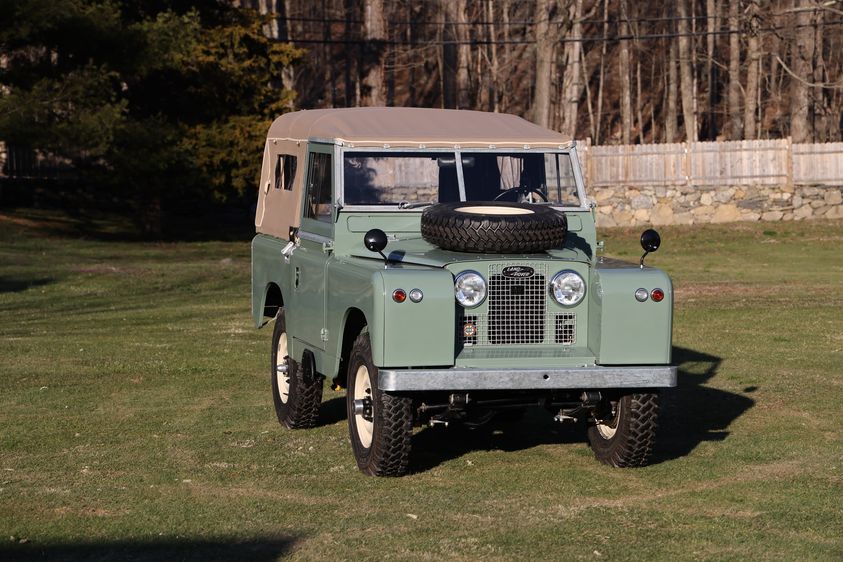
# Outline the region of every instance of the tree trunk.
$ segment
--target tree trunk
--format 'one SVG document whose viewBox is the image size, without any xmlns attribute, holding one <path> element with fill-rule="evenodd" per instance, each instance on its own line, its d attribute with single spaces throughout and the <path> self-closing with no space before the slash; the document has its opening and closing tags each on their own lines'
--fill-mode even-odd
<svg viewBox="0 0 843 562">
<path fill-rule="evenodd" d="M 440 6 L 445 22 L 443 33 L 442 55 L 443 63 L 443 104 L 445 108 L 470 109 L 469 90 L 469 72 L 468 68 L 470 55 L 468 41 L 468 32 L 465 14 L 466 0 L 441 0 Z"/>
<path fill-rule="evenodd" d="M 600 144 L 601 135 L 603 100 L 603 95 L 605 76 L 605 68 L 604 64 L 607 52 L 608 20 L 608 4 L 609 0 L 603 0 L 603 18 L 602 41 L 600 59 L 600 69 L 597 98 L 597 112 L 595 129 L 593 133 L 595 144 Z"/>
<path fill-rule="evenodd" d="M 551 34 L 550 20 L 552 7 L 551 0 L 536 0 L 535 6 L 536 34 L 536 45 L 533 108 L 533 121 L 540 126 L 548 127 L 550 116 L 551 74 L 555 41 Z"/>
<path fill-rule="evenodd" d="M 363 28 L 365 41 L 363 66 L 364 70 L 361 93 L 361 105 L 368 106 L 384 106 L 386 101 L 385 90 L 384 51 L 386 36 L 386 24 L 384 18 L 384 7 L 383 0 L 364 0 L 364 23 Z"/>
<path fill-rule="evenodd" d="M 676 132 L 678 112 L 677 101 L 678 80 L 677 63 L 677 57 L 678 49 L 676 41 L 670 41 L 668 61 L 667 108 L 667 113 L 665 125 L 665 142 L 672 143 L 676 141 L 677 136 Z"/>
<path fill-rule="evenodd" d="M 513 50 L 510 42 L 511 36 L 509 12 L 510 0 L 502 0 L 501 4 L 502 16 L 502 23 L 504 38 L 504 48 L 503 67 L 510 70 L 513 58 L 512 53 Z M 508 111 L 511 103 L 510 89 L 504 86 L 503 88 L 499 88 L 500 109 L 503 111 Z"/>
<path fill-rule="evenodd" d="M 577 132 L 578 107 L 583 88 L 583 80 L 580 66 L 582 57 L 582 44 L 580 40 L 582 36 L 582 21 L 583 0 L 574 0 L 568 11 L 572 24 L 569 36 L 571 41 L 565 43 L 564 52 L 564 74 L 563 78 L 561 110 L 562 116 L 560 132 L 574 139 Z"/>
<path fill-rule="evenodd" d="M 741 109 L 741 89 L 740 70 L 741 60 L 739 27 L 739 16 L 740 0 L 729 0 L 728 24 L 729 32 L 729 79 L 727 99 L 730 128 L 729 139 L 738 140 L 742 138 L 743 113 Z"/>
<path fill-rule="evenodd" d="M 620 43 L 619 66 L 621 94 L 620 107 L 621 111 L 622 133 L 622 143 L 626 145 L 631 143 L 632 115 L 631 98 L 630 60 L 629 45 L 630 41 L 627 39 L 621 39 Z M 629 34 L 627 0 L 621 0 L 621 19 L 619 27 L 619 36 L 628 38 Z"/>
<path fill-rule="evenodd" d="M 759 66 L 761 55 L 758 33 L 759 24 L 758 19 L 758 0 L 747 0 L 747 12 L 749 33 L 747 56 L 747 74 L 745 94 L 743 133 L 745 139 L 755 139 L 757 135 L 757 119 L 756 115 L 757 109 L 757 99 L 759 92 Z"/>
<path fill-rule="evenodd" d="M 828 124 L 830 115 L 826 97 L 828 89 L 815 87 L 813 91 L 813 114 L 814 118 L 813 137 L 814 142 L 828 142 L 829 133 Z M 814 84 L 824 84 L 827 80 L 826 67 L 823 53 L 824 11 L 818 9 L 815 13 L 815 53 L 813 79 Z"/>
<path fill-rule="evenodd" d="M 642 95 L 641 72 L 640 60 L 636 60 L 636 111 L 638 130 L 638 140 L 639 144 L 644 144 L 644 126 L 642 114 Z"/>
<path fill-rule="evenodd" d="M 353 59 L 352 47 L 350 43 L 352 36 L 352 31 L 353 9 L 355 5 L 355 0 L 344 0 L 345 15 L 344 30 L 345 39 L 350 42 L 345 45 L 344 51 L 345 57 L 344 71 L 345 91 L 345 107 L 352 107 L 357 105 L 356 87 L 352 77 L 355 75 L 352 71 Z"/>
<path fill-rule="evenodd" d="M 689 17 L 688 0 L 677 0 L 679 45 L 680 90 L 681 94 L 683 118 L 687 142 L 694 142 L 698 141 L 695 109 L 694 72 L 692 66 L 691 41 L 689 34 Z"/>
<path fill-rule="evenodd" d="M 489 111 L 499 112 L 498 88 L 497 87 L 499 70 L 496 41 L 497 41 L 493 0 L 487 0 L 487 16 L 489 24 L 488 34 L 488 38 L 490 42 L 488 48 L 490 57 L 491 73 L 489 84 Z"/>
<path fill-rule="evenodd" d="M 707 56 L 706 63 L 707 94 L 706 119 L 706 137 L 710 140 L 716 139 L 718 132 L 717 120 L 715 110 L 717 102 L 716 87 L 717 89 L 717 67 L 714 63 L 714 57 L 716 42 L 716 33 L 719 29 L 718 6 L 717 0 L 706 0 L 706 13 L 707 17 L 706 24 L 707 33 L 706 40 L 706 52 Z"/>
<path fill-rule="evenodd" d="M 790 67 L 795 76 L 790 76 L 790 95 L 791 135 L 793 143 L 804 143 L 812 141 L 812 128 L 809 119 L 809 114 L 812 103 L 812 93 L 807 84 L 813 80 L 814 41 L 815 31 L 811 25 L 814 18 L 814 14 L 806 9 L 814 4 L 811 0 L 793 0 L 793 8 L 801 8 L 805 11 L 796 12 L 796 21 L 795 40 L 792 45 Z"/>
<path fill-rule="evenodd" d="M 277 15 L 273 29 L 275 33 L 274 37 L 284 44 L 290 42 L 290 27 L 288 19 L 290 12 L 290 5 L 292 0 L 279 0 L 276 5 Z M 281 84 L 283 89 L 290 91 L 295 91 L 295 77 L 293 65 L 289 64 L 284 66 L 281 73 Z M 290 102 L 290 109 L 295 109 L 295 101 L 293 97 Z"/>
</svg>

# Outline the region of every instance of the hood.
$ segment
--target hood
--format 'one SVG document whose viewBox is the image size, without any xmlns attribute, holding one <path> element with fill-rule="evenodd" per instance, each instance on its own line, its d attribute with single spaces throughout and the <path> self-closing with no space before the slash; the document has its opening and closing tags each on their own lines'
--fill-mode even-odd
<svg viewBox="0 0 843 562">
<path fill-rule="evenodd" d="M 390 240 L 384 252 L 392 262 L 442 268 L 450 264 L 463 261 L 512 261 L 557 259 L 587 263 L 591 262 L 591 250 L 588 244 L 574 232 L 569 232 L 566 239 L 564 248 L 554 249 L 535 254 L 485 254 L 461 252 L 442 249 L 432 245 L 418 236 Z M 350 254 L 355 257 L 371 259 L 381 259 L 361 246 Z"/>
</svg>

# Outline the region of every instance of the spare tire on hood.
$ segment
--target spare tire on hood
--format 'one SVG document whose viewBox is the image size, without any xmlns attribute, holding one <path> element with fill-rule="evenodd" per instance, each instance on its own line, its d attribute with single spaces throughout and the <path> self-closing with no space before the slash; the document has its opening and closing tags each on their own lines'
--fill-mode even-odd
<svg viewBox="0 0 843 562">
<path fill-rule="evenodd" d="M 469 202 L 437 203 L 424 210 L 421 217 L 421 234 L 426 241 L 443 249 L 479 253 L 534 253 L 561 246 L 567 233 L 567 221 L 565 215 L 550 207 L 525 203 L 489 202 Z"/>
</svg>

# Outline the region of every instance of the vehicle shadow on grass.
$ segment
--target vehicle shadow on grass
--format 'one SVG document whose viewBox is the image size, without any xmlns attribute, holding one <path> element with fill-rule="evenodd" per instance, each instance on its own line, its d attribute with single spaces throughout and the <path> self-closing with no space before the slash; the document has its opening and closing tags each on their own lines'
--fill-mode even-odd
<svg viewBox="0 0 843 562">
<path fill-rule="evenodd" d="M 755 401 L 744 395 L 709 387 L 704 385 L 717 375 L 722 358 L 696 350 L 673 347 L 673 362 L 678 368 L 678 387 L 662 392 L 660 413 L 655 448 L 651 465 L 687 456 L 701 443 L 707 441 L 722 441 L 728 437 L 730 424 L 753 406 Z M 585 423 L 563 426 L 553 420 L 552 414 L 538 407 L 530 408 L 521 422 L 493 422 L 475 429 L 459 428 L 426 427 L 414 434 L 411 457 L 411 472 L 422 472 L 474 451 L 519 451 L 545 444 L 587 443 Z M 748 387 L 743 391 L 747 394 L 754 392 L 757 387 Z"/>
<path fill-rule="evenodd" d="M 134 562 L 168 560 L 191 561 L 200 561 L 211 560 L 224 562 L 246 560 L 253 562 L 274 561 L 290 553 L 296 541 L 291 538 L 282 537 L 278 538 L 261 538 L 245 540 L 231 539 L 140 541 L 114 541 L 67 543 L 48 543 L 40 544 L 35 541 L 17 545 L 0 547 L 0 560 L 9 561 L 48 561 L 52 562 L 71 561 L 95 561 L 99 562 L 118 561 Z"/>
<path fill-rule="evenodd" d="M 320 407 L 320 411 L 317 426 L 327 426 L 332 425 L 346 419 L 347 415 L 346 399 L 344 395 L 337 397 L 331 398 L 323 402 Z"/>
<path fill-rule="evenodd" d="M 653 464 L 687 456 L 701 443 L 707 441 L 722 441 L 729 436 L 728 426 L 755 405 L 755 401 L 745 395 L 756 391 L 757 387 L 753 386 L 745 388 L 742 395 L 704 385 L 715 377 L 722 362 L 722 358 L 696 350 L 678 347 L 673 347 L 673 362 L 678 368 L 678 387 L 662 392 L 657 440 L 652 462 Z"/>
<path fill-rule="evenodd" d="M 500 421 L 494 420 L 484 425 L 474 428 L 458 425 L 446 428 L 441 426 L 425 427 L 413 435 L 410 470 L 415 473 L 424 472 L 446 462 L 475 451 L 500 451 L 511 452 L 529 449 L 540 445 L 585 443 L 585 428 L 583 424 L 563 425 L 553 420 L 553 414 L 540 407 L 532 407 L 527 409 L 523 419 L 516 421 Z"/>
<path fill-rule="evenodd" d="M 43 286 L 55 282 L 54 278 L 49 277 L 26 279 L 11 277 L 4 277 L 0 276 L 0 293 L 22 292 L 34 287 Z"/>
</svg>

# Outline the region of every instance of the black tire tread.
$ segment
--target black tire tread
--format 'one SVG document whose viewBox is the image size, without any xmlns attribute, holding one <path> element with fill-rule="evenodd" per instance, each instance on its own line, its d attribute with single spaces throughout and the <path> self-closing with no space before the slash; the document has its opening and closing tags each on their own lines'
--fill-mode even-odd
<svg viewBox="0 0 843 562">
<path fill-rule="evenodd" d="M 477 253 L 534 253 L 561 246 L 567 233 L 567 221 L 565 215 L 548 207 L 523 203 L 462 202 L 437 204 L 426 208 L 421 217 L 421 234 L 426 241 L 443 249 Z M 526 215 L 508 215 L 461 213 L 454 209 L 469 206 L 504 207 L 526 208 L 534 212 Z"/>
<path fill-rule="evenodd" d="M 590 427 L 588 431 L 589 439 L 596 456 L 601 462 L 618 468 L 641 467 L 648 464 L 655 442 L 659 405 L 659 395 L 655 393 L 632 393 L 619 398 L 624 401 L 622 418 L 619 422 L 618 430 L 611 440 L 607 440 L 600 435 L 596 427 Z"/>
<path fill-rule="evenodd" d="M 279 423 L 290 429 L 309 429 L 317 426 L 322 396 L 323 386 L 321 378 L 314 374 L 312 383 L 308 383 L 303 380 L 301 366 L 291 358 L 289 362 L 290 378 L 290 390 L 286 405 L 281 401 L 277 390 L 275 369 L 277 362 L 277 347 L 280 336 L 286 329 L 285 312 L 281 308 L 276 317 L 273 333 L 270 372 L 273 399 L 277 418 Z"/>
<path fill-rule="evenodd" d="M 373 387 L 373 398 L 376 402 L 375 411 L 375 424 L 371 446 L 365 451 L 356 440 L 351 402 L 352 387 L 349 383 L 349 417 L 349 426 L 352 445 L 359 469 L 367 475 L 392 477 L 403 476 L 408 472 L 410 456 L 413 418 L 411 399 L 387 393 L 377 388 L 377 369 L 371 361 L 371 345 L 368 333 L 363 331 L 356 339 L 353 345 L 349 365 L 349 382 L 359 363 L 354 360 L 355 356 L 364 357 L 369 366 L 369 374 Z"/>
</svg>

